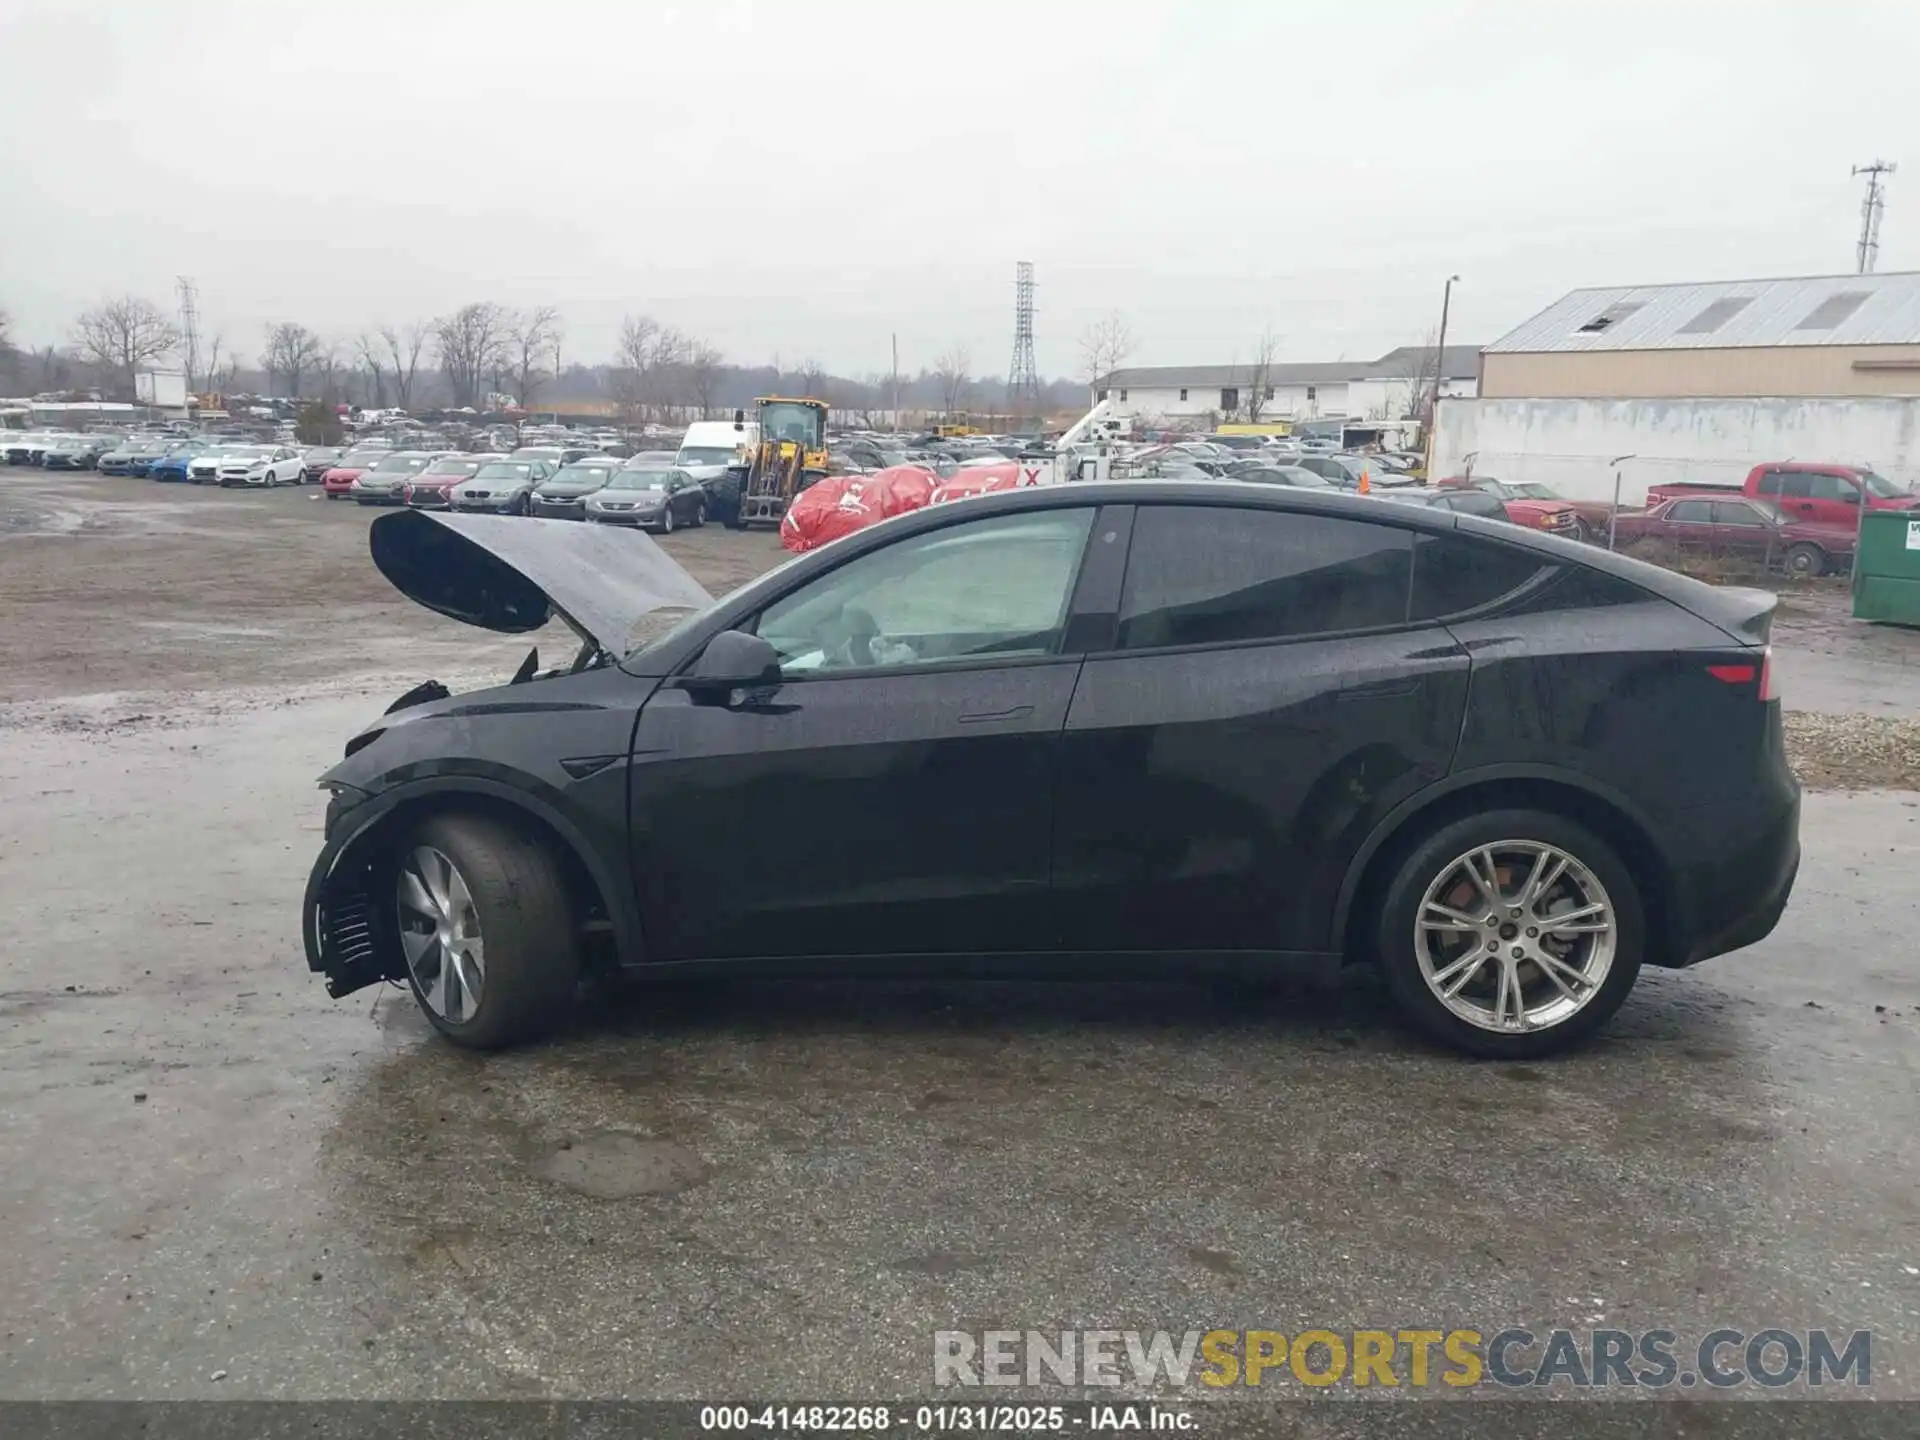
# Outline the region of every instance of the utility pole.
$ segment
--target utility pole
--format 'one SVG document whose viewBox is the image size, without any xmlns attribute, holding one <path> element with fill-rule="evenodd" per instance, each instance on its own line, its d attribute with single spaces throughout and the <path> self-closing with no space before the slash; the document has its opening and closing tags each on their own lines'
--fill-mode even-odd
<svg viewBox="0 0 1920 1440">
<path fill-rule="evenodd" d="M 190 393 L 196 389 L 199 358 L 197 287 L 191 277 L 179 276 L 177 282 L 187 388 Z"/>
<path fill-rule="evenodd" d="M 1862 206 L 1861 230 L 1856 249 L 1856 272 L 1865 276 L 1874 270 L 1879 248 L 1879 228 L 1884 202 L 1883 176 L 1891 176 L 1897 168 L 1894 163 L 1876 159 L 1868 165 L 1852 167 L 1851 176 L 1867 175 L 1868 183 Z"/>
<path fill-rule="evenodd" d="M 1443 304 L 1434 359 L 1435 376 L 1426 429 L 1425 465 L 1427 484 L 1435 480 L 1432 471 L 1437 425 L 1438 402 L 1444 378 L 1444 355 L 1449 315 L 1451 287 L 1461 278 L 1456 274 L 1448 277 L 1443 292 Z"/>
<path fill-rule="evenodd" d="M 891 382 L 891 409 L 893 433 L 898 434 L 900 429 L 899 392 L 899 372 L 897 331 L 891 335 L 892 357 Z"/>
</svg>

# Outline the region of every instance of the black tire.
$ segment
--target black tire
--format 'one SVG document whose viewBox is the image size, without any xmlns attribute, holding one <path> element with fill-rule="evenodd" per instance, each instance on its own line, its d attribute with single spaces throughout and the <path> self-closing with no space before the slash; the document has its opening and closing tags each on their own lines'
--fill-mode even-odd
<svg viewBox="0 0 1920 1440">
<path fill-rule="evenodd" d="M 422 1013 L 441 1034 L 465 1048 L 492 1049 L 542 1036 L 564 1023 L 573 1007 L 580 971 L 573 912 L 560 866 L 546 845 L 490 818 L 448 813 L 425 820 L 411 834 L 401 855 L 418 846 L 431 846 L 452 861 L 469 888 L 484 944 L 484 975 L 472 1017 L 456 1022 L 434 1012 L 410 968 L 407 979 Z"/>
<path fill-rule="evenodd" d="M 1575 1045 L 1608 1021 L 1626 999 L 1641 967 L 1645 941 L 1644 908 L 1631 872 L 1606 843 L 1583 826 L 1553 813 L 1528 809 L 1504 809 L 1471 815 L 1440 826 L 1403 849 L 1385 890 L 1375 945 L 1381 975 L 1403 1017 L 1426 1035 L 1450 1047 L 1481 1058 L 1515 1060 L 1543 1057 Z M 1507 1034 L 1480 1027 L 1453 1013 L 1428 986 L 1415 953 L 1416 922 L 1425 891 L 1456 859 L 1477 847 L 1505 841 L 1531 841 L 1553 846 L 1583 864 L 1605 889 L 1614 909 L 1616 951 L 1606 975 L 1593 997 L 1566 1019 L 1550 1027 Z"/>
<path fill-rule="evenodd" d="M 660 525 L 660 530 L 663 535 L 668 535 L 673 533 L 675 529 L 675 521 L 672 506 L 670 501 L 663 510 Z"/>
<path fill-rule="evenodd" d="M 1803 542 L 1791 546 L 1785 554 L 1784 564 L 1788 573 L 1798 578 L 1810 579 L 1817 578 L 1827 572 L 1828 558 L 1823 548 L 1811 543 Z"/>
<path fill-rule="evenodd" d="M 703 500 L 696 507 L 692 524 L 692 528 L 702 528 L 707 521 L 707 507 Z"/>
</svg>

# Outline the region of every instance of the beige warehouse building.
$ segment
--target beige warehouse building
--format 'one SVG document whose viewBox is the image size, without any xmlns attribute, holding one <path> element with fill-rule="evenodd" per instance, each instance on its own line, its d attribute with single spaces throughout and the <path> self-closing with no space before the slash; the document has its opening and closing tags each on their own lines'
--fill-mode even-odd
<svg viewBox="0 0 1920 1440">
<path fill-rule="evenodd" d="M 1577 289 L 1482 351 L 1479 395 L 1483 398 L 1576 398 L 1588 400 L 1723 397 L 1807 398 L 1920 395 L 1920 272 Z"/>
</svg>

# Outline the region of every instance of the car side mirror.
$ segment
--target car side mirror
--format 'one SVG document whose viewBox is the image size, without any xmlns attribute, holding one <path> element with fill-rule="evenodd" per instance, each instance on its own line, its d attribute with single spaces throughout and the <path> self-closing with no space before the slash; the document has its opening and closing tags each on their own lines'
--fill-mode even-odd
<svg viewBox="0 0 1920 1440">
<path fill-rule="evenodd" d="M 694 693 L 731 691 L 736 688 L 778 685 L 781 681 L 779 657 L 773 646 L 762 637 L 738 630 L 726 630 L 714 636 L 682 680 L 682 687 Z"/>
<path fill-rule="evenodd" d="M 1845 503 L 1852 505 L 1858 505 L 1862 503 L 1862 497 L 1860 491 L 1851 488 L 1844 492 L 1843 499 Z"/>
</svg>

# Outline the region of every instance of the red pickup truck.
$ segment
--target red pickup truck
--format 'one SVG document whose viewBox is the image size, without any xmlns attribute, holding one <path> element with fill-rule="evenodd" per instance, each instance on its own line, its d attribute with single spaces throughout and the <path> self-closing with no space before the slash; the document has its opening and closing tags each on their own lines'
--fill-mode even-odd
<svg viewBox="0 0 1920 1440">
<path fill-rule="evenodd" d="M 1646 502 L 1649 511 L 1666 500 L 1685 495 L 1716 496 L 1743 495 L 1775 506 L 1790 519 L 1856 528 L 1863 495 L 1868 509 L 1920 509 L 1920 497 L 1863 467 L 1792 461 L 1764 463 L 1753 468 L 1742 485 L 1679 483 L 1650 487 Z"/>
</svg>

